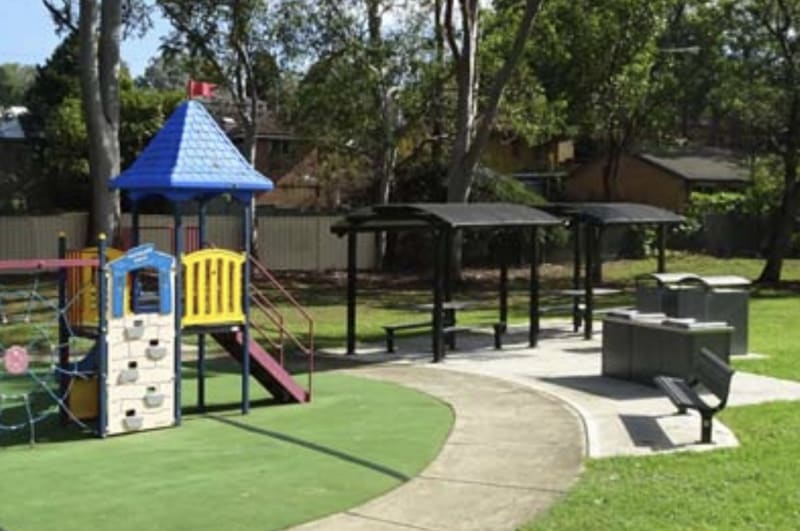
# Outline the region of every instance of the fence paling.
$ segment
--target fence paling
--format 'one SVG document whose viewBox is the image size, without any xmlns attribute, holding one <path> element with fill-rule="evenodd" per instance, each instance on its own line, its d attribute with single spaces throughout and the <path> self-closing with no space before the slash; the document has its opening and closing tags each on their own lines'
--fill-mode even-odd
<svg viewBox="0 0 800 531">
<path fill-rule="evenodd" d="M 323 268 L 344 269 L 346 265 L 345 241 L 332 235 L 329 229 L 338 216 L 299 215 L 291 216 L 260 215 L 259 239 L 261 252 L 275 260 L 270 266 L 275 269 L 315 271 Z M 46 259 L 55 257 L 57 233 L 66 232 L 70 248 L 79 248 L 87 245 L 88 215 L 84 213 L 67 213 L 53 216 L 0 216 L 0 256 L 4 259 Z M 154 243 L 161 250 L 168 252 L 173 250 L 172 215 L 140 214 L 140 243 Z M 208 238 L 212 238 L 225 248 L 235 248 L 241 243 L 241 222 L 238 216 L 228 215 L 210 215 L 208 223 Z M 185 253 L 201 248 L 203 243 L 199 241 L 199 229 L 190 224 L 185 227 Z M 371 239 L 360 238 L 359 246 L 365 246 L 360 254 L 366 261 L 360 262 L 360 267 L 371 267 L 372 263 L 365 259 L 373 254 L 366 248 L 373 244 Z M 121 222 L 123 239 L 130 243 L 131 214 L 125 213 Z"/>
</svg>

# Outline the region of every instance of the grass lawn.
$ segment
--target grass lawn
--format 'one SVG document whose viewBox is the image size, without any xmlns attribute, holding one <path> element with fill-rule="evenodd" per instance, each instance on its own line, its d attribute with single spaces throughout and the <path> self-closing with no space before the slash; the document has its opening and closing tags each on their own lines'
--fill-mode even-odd
<svg viewBox="0 0 800 531">
<path fill-rule="evenodd" d="M 383 324 L 424 321 L 431 316 L 427 313 L 421 313 L 413 309 L 414 304 L 431 302 L 431 283 L 426 279 L 412 281 L 401 277 L 372 279 L 363 274 L 359 284 L 357 315 L 357 336 L 359 341 L 381 343 L 384 339 Z M 342 275 L 306 280 L 296 280 L 291 284 L 291 290 L 307 308 L 315 318 L 317 344 L 322 347 L 342 347 L 344 343 L 346 316 L 345 279 Z M 479 301 L 483 308 L 458 312 L 459 322 L 472 325 L 495 322 L 498 318 L 497 285 L 495 271 L 469 271 L 466 283 L 455 290 L 454 299 Z M 689 271 L 700 274 L 736 274 L 755 280 L 763 264 L 763 260 L 751 259 L 736 259 L 722 260 L 700 255 L 672 254 L 668 255 L 667 266 L 669 271 Z M 632 304 L 635 275 L 653 272 L 656 266 L 654 259 L 641 260 L 620 260 L 604 264 L 604 284 L 624 288 L 626 293 L 618 297 L 603 297 L 600 303 L 604 305 Z M 511 271 L 511 290 L 509 302 L 510 322 L 528 322 L 528 304 L 527 287 L 528 271 L 526 267 Z M 553 298 L 548 292 L 556 288 L 569 286 L 571 271 L 570 265 L 548 265 L 542 266 L 542 306 L 566 303 L 565 298 Z M 800 284 L 800 259 L 785 260 L 783 277 L 789 286 Z M 301 335 L 305 326 L 289 308 L 284 312 L 293 330 Z M 776 295 L 789 296 L 789 292 L 783 291 Z M 398 336 L 418 332 L 399 332 Z"/>
<path fill-rule="evenodd" d="M 800 461 L 800 405 L 796 402 L 780 402 L 768 404 L 727 409 L 717 418 L 733 429 L 741 444 L 740 448 L 697 454 L 679 454 L 648 457 L 597 459 L 589 461 L 582 479 L 566 498 L 541 519 L 528 525 L 527 530 L 567 529 L 798 529 L 800 525 L 800 477 L 797 472 Z M 760 373 L 800 381 L 800 297 L 786 293 L 767 292 L 751 301 L 751 350 L 770 356 L 762 360 L 741 360 L 733 363 L 738 370 Z"/>
<path fill-rule="evenodd" d="M 454 420 L 449 407 L 430 397 L 398 386 L 332 373 L 319 373 L 315 380 L 315 400 L 307 406 L 254 407 L 248 417 L 230 409 L 204 416 L 188 415 L 182 427 L 100 440 L 61 435 L 30 448 L 23 444 L 0 446 L 0 528 L 9 531 L 52 529 L 66 530 L 103 529 L 129 530 L 156 529 L 278 529 L 351 507 L 393 488 L 416 474 L 436 456 Z M 237 403 L 240 379 L 235 375 L 220 373 L 208 380 L 208 396 L 216 403 Z M 186 381 L 185 396 L 194 397 L 194 381 Z"/>
</svg>

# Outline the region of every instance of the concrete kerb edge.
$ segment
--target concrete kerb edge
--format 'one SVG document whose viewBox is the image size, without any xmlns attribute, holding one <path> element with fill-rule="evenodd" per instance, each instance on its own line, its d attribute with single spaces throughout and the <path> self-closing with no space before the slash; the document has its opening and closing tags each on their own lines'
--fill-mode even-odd
<svg viewBox="0 0 800 531">
<path fill-rule="evenodd" d="M 424 473 L 439 457 L 444 450 L 453 433 L 456 423 L 456 411 L 452 404 L 441 398 L 416 388 L 368 374 L 358 374 L 358 369 L 347 368 L 340 370 L 354 377 L 366 378 L 386 384 L 404 388 L 424 395 L 444 405 L 451 412 L 452 418 L 452 422 L 444 439 L 436 454 L 430 460 L 414 477 L 418 477 Z M 407 484 L 413 477 L 403 481 L 391 488 L 351 508 L 352 509 L 376 498 L 387 495 L 397 489 Z M 321 519 L 326 517 L 322 516 L 315 519 Z M 338 513 L 330 513 L 330 515 Z M 349 510 L 343 511 L 348 512 Z"/>
</svg>

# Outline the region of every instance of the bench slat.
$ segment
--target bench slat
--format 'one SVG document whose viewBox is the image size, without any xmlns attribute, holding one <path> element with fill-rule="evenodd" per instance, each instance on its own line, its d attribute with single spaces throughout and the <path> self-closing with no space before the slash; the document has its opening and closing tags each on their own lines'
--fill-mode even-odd
<svg viewBox="0 0 800 531">
<path fill-rule="evenodd" d="M 710 412 L 714 411 L 714 408 L 708 405 L 686 381 L 680 378 L 668 377 L 661 376 L 654 379 L 654 381 L 668 396 L 673 403 L 678 407 L 690 408 Z"/>
<path fill-rule="evenodd" d="M 405 323 L 393 325 L 386 325 L 382 327 L 387 331 L 394 330 L 400 330 L 418 328 L 432 327 L 432 322 L 418 322 L 416 323 Z"/>
</svg>

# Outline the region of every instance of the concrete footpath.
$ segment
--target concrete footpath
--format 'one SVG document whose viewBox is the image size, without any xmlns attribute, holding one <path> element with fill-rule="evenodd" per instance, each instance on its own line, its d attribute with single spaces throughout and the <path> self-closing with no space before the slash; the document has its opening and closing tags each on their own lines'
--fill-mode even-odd
<svg viewBox="0 0 800 531">
<path fill-rule="evenodd" d="M 417 477 L 384 495 L 353 509 L 298 527 L 303 530 L 403 530 L 412 529 L 435 530 L 491 530 L 514 529 L 531 520 L 561 497 L 578 478 L 586 452 L 586 437 L 580 417 L 570 406 L 550 396 L 510 382 L 484 376 L 437 370 L 416 365 L 380 365 L 351 369 L 353 374 L 397 383 L 427 393 L 448 403 L 454 409 L 455 419 L 453 429 L 438 457 Z"/>
</svg>

